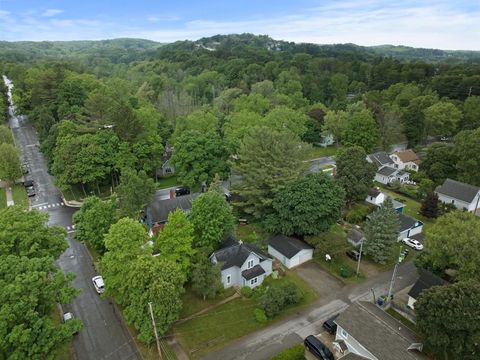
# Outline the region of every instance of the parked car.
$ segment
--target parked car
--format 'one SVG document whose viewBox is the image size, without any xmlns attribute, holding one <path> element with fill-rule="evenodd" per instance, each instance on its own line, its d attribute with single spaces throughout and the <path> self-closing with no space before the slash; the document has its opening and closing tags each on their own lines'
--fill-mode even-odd
<svg viewBox="0 0 480 360">
<path fill-rule="evenodd" d="M 92 278 L 92 281 L 96 291 L 99 294 L 103 293 L 105 290 L 104 285 L 104 281 L 102 277 L 103 276 L 96 276 Z"/>
<path fill-rule="evenodd" d="M 34 183 L 32 180 L 28 180 L 24 182 L 24 184 L 28 197 L 32 197 L 36 195 L 35 186 L 34 188 Z"/>
<path fill-rule="evenodd" d="M 358 261 L 358 260 L 360 256 L 360 255 L 359 251 L 354 250 L 350 250 L 346 252 L 346 255 L 352 259 L 352 260 L 357 261 Z"/>
<path fill-rule="evenodd" d="M 190 189 L 188 187 L 182 186 L 181 187 L 177 187 L 175 190 L 175 196 L 181 196 L 190 194 Z"/>
<path fill-rule="evenodd" d="M 67 312 L 63 314 L 63 318 L 62 319 L 64 323 L 65 323 L 70 320 L 74 318 L 73 314 L 71 312 Z"/>
<path fill-rule="evenodd" d="M 24 175 L 29 173 L 29 167 L 28 162 L 27 164 L 26 162 L 22 164 L 22 171 Z"/>
<path fill-rule="evenodd" d="M 307 349 L 317 358 L 321 360 L 334 360 L 334 357 L 330 350 L 317 338 L 313 335 L 309 335 L 304 341 L 304 344 Z"/>
<path fill-rule="evenodd" d="M 333 321 L 337 318 L 338 314 L 323 322 L 323 328 L 328 332 L 331 334 L 335 334 L 337 329 L 337 324 Z"/>
<path fill-rule="evenodd" d="M 402 241 L 404 244 L 417 250 L 423 250 L 423 245 L 418 241 L 414 239 L 408 238 L 403 238 Z"/>
</svg>

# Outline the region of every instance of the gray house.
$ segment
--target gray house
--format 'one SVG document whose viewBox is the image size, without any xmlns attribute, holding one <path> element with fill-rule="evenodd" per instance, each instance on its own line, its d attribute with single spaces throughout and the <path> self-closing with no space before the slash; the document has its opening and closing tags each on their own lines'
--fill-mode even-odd
<svg viewBox="0 0 480 360">
<path fill-rule="evenodd" d="M 442 286 L 448 284 L 447 282 L 434 274 L 426 270 L 419 269 L 419 273 L 420 277 L 419 278 L 408 292 L 408 297 L 409 295 L 407 306 L 412 309 L 414 309 L 414 305 L 417 299 L 421 292 L 430 288 L 434 286 Z"/>
<path fill-rule="evenodd" d="M 189 212 L 192 206 L 192 201 L 200 195 L 197 193 L 176 197 L 169 199 L 161 199 L 161 195 L 158 191 L 152 198 L 150 203 L 144 211 L 146 223 L 151 227 L 156 224 L 166 224 L 169 214 L 177 209 L 180 209 L 185 212 Z"/>
<path fill-rule="evenodd" d="M 375 153 L 367 155 L 367 161 L 376 165 L 378 169 L 379 168 L 383 166 L 389 166 L 393 167 L 394 166 L 394 162 L 393 161 L 388 154 L 384 151 L 380 151 Z"/>
<path fill-rule="evenodd" d="M 221 272 L 221 280 L 225 288 L 235 286 L 240 287 L 247 286 L 253 288 L 261 284 L 265 277 L 269 276 L 272 272 L 272 259 L 266 254 L 252 245 L 230 239 L 229 243 L 225 244 L 222 248 L 216 251 L 210 256 L 210 260 L 215 264 L 222 263 Z"/>
<path fill-rule="evenodd" d="M 374 180 L 383 184 L 388 184 L 393 182 L 398 181 L 402 183 L 409 181 L 409 173 L 405 172 L 406 171 L 396 169 L 390 166 L 382 166 L 376 172 Z"/>
<path fill-rule="evenodd" d="M 352 245 L 356 247 L 359 247 L 364 240 L 365 242 L 365 236 L 363 232 L 358 228 L 355 227 L 351 229 L 351 230 L 347 235 L 347 241 Z"/>
<path fill-rule="evenodd" d="M 438 196 L 440 201 L 444 203 L 453 204 L 457 208 L 461 209 L 465 209 L 470 212 L 475 212 L 480 204 L 480 188 L 475 186 L 464 183 L 447 178 L 442 185 L 436 188 L 435 192 Z"/>
</svg>

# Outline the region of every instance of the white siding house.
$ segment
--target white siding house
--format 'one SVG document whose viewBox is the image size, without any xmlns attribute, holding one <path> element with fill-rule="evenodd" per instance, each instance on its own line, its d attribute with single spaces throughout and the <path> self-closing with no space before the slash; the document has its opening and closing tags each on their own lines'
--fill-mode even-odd
<svg viewBox="0 0 480 360">
<path fill-rule="evenodd" d="M 313 255 L 313 247 L 298 239 L 281 235 L 277 235 L 269 239 L 268 248 L 268 253 L 277 259 L 286 267 L 290 269 L 312 259 Z"/>
<path fill-rule="evenodd" d="M 398 151 L 389 156 L 394 161 L 394 167 L 400 170 L 406 169 L 407 170 L 417 171 L 418 173 L 419 168 L 420 160 L 415 152 L 410 149 L 402 151 Z"/>
<path fill-rule="evenodd" d="M 442 185 L 436 188 L 435 192 L 438 196 L 440 201 L 447 204 L 453 204 L 457 208 L 461 209 L 465 209 L 470 212 L 474 212 L 480 205 L 480 188 L 478 187 L 467 184 L 447 178 Z"/>
</svg>

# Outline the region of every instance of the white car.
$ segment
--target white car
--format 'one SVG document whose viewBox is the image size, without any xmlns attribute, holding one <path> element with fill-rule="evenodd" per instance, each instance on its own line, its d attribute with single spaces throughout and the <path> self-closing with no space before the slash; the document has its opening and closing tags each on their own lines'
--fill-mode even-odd
<svg viewBox="0 0 480 360">
<path fill-rule="evenodd" d="M 423 246 L 421 243 L 414 239 L 409 238 L 406 238 L 402 239 L 402 241 L 404 244 L 417 250 L 423 250 Z"/>
<path fill-rule="evenodd" d="M 92 278 L 92 280 L 93 284 L 98 294 L 99 294 L 103 293 L 105 289 L 104 286 L 105 285 L 103 280 L 102 276 L 96 276 Z"/>
</svg>

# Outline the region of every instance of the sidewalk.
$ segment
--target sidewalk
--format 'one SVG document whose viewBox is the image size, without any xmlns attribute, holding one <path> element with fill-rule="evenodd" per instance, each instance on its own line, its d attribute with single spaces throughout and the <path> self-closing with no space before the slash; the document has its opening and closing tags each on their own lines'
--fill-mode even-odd
<svg viewBox="0 0 480 360">
<path fill-rule="evenodd" d="M 14 205 L 12 188 L 4 181 L 1 181 L 0 179 L 0 188 L 4 188 L 6 193 L 6 195 L 7 207 L 12 206 Z"/>
</svg>

